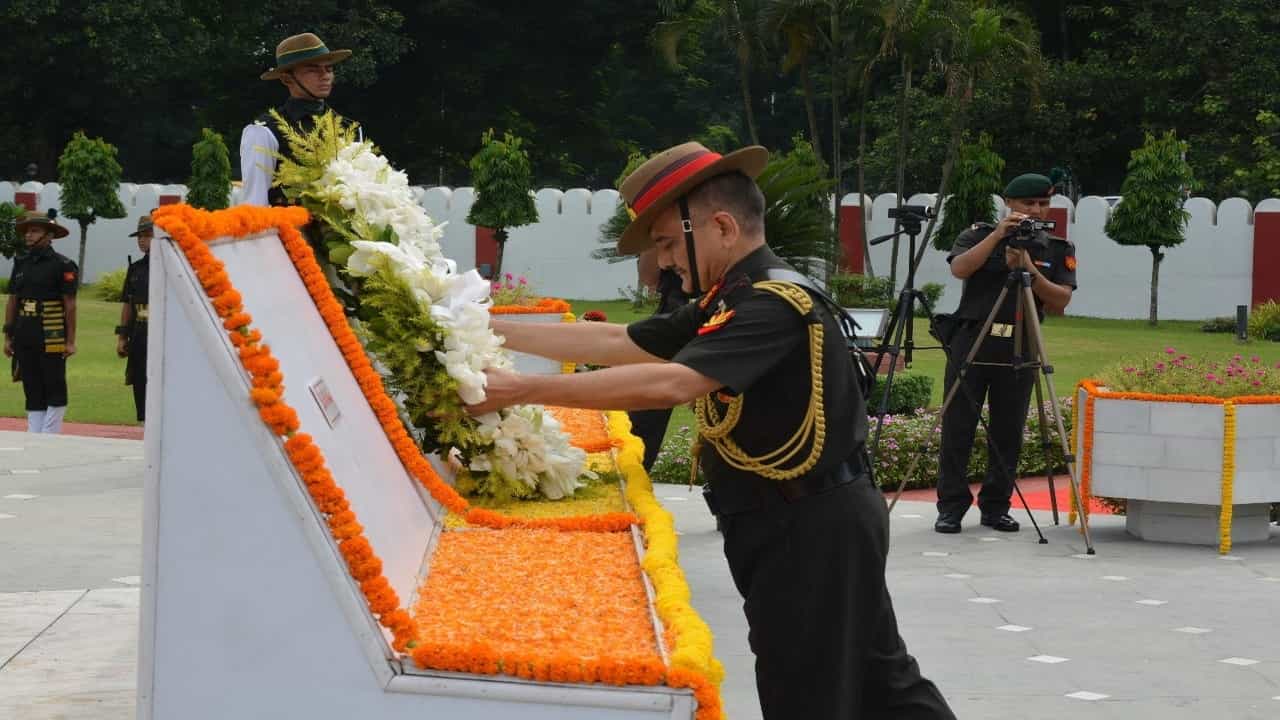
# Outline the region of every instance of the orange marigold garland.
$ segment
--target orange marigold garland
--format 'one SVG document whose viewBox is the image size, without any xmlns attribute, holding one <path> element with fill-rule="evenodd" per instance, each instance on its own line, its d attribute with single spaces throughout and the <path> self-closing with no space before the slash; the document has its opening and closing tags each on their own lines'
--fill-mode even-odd
<svg viewBox="0 0 1280 720">
<path fill-rule="evenodd" d="M 309 215 L 301 208 L 262 208 L 244 206 L 214 214 L 201 212 L 184 205 L 169 205 L 156 210 L 152 219 L 167 231 L 184 253 L 238 351 L 241 362 L 251 379 L 250 397 L 265 424 L 284 441 L 286 455 L 297 470 L 318 510 L 326 516 L 325 520 L 353 578 L 357 580 L 371 611 L 392 634 L 394 649 L 404 653 L 417 640 L 417 627 L 401 608 L 399 598 L 381 572 L 381 561 L 377 558 L 345 496 L 324 463 L 323 455 L 311 436 L 300 432 L 297 412 L 284 401 L 283 375 L 268 346 L 261 344 L 261 333 L 248 327 L 251 317 L 244 311 L 240 294 L 231 287 L 222 262 L 208 249 L 204 239 L 225 236 L 239 236 L 275 227 L 282 239 L 292 236 L 302 241 L 296 226 L 306 223 Z"/>
<path fill-rule="evenodd" d="M 534 305 L 509 305 L 491 306 L 489 312 L 496 315 L 507 314 L 547 314 L 554 313 L 561 314 L 571 312 L 570 304 L 563 300 L 551 298 L 539 298 Z"/>
<path fill-rule="evenodd" d="M 320 314 L 399 459 L 438 502 L 473 525 L 495 528 L 524 527 L 620 532 L 641 521 L 634 513 L 609 513 L 590 516 L 558 518 L 513 518 L 493 511 L 471 507 L 468 501 L 438 475 L 402 426 L 397 408 L 386 392 L 381 379 L 349 325 L 341 304 L 336 300 L 310 245 L 296 228 L 309 221 L 309 215 L 303 208 L 264 208 L 247 205 L 212 213 L 181 205 L 169 205 L 155 219 L 168 231 L 161 219 L 184 228 L 193 242 L 179 243 L 205 287 L 207 294 L 215 290 L 218 297 L 233 291 L 223 265 L 203 243 L 218 237 L 241 236 L 274 228 Z M 262 334 L 247 327 L 248 314 L 239 306 L 229 307 L 224 320 L 242 314 L 247 324 L 231 329 L 232 342 L 239 348 L 243 364 L 253 377 L 278 377 L 279 364 L 260 343 Z M 275 429 L 296 426 L 296 414 L 288 410 L 271 410 L 264 419 Z M 567 302 L 543 298 L 538 306 L 549 312 L 568 312 Z"/>
</svg>

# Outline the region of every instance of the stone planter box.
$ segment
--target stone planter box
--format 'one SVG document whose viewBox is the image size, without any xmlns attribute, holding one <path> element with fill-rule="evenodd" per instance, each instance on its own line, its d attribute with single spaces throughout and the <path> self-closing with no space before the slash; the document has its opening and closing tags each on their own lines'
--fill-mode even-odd
<svg viewBox="0 0 1280 720">
<path fill-rule="evenodd" d="M 515 371 L 524 374 L 558 374 L 562 372 L 563 364 L 557 361 L 524 353 L 511 351 Z M 503 320 L 514 322 L 535 323 L 558 323 L 563 322 L 564 314 L 557 312 L 546 313 L 510 313 L 501 315 Z"/>
<path fill-rule="evenodd" d="M 1083 478 L 1088 477 L 1091 495 L 1127 499 L 1127 532 L 1139 538 L 1153 541 L 1219 545 L 1224 457 L 1232 458 L 1234 466 L 1231 539 L 1233 543 L 1265 541 L 1269 535 L 1269 505 L 1280 500 L 1280 404 L 1235 404 L 1236 432 L 1234 447 L 1228 448 L 1225 433 L 1225 406 L 1220 403 L 1161 401 L 1109 397 L 1105 389 L 1085 385 L 1077 389 L 1082 421 L 1074 429 Z M 1093 408 L 1092 428 L 1083 421 L 1090 402 Z M 1088 430 L 1093 436 L 1085 443 Z"/>
</svg>

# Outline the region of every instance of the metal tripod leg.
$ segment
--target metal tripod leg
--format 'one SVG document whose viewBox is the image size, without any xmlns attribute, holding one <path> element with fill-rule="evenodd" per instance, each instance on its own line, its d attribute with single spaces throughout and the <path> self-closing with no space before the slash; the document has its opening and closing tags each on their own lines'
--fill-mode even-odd
<svg viewBox="0 0 1280 720">
<path fill-rule="evenodd" d="M 1025 314 L 1031 329 L 1035 353 L 1045 380 L 1049 398 L 1053 411 L 1058 437 L 1066 454 L 1069 480 L 1074 501 L 1080 512 L 1081 528 L 1085 541 L 1087 554 L 1093 556 L 1096 552 L 1092 543 L 1088 520 L 1087 508 L 1083 506 L 1078 483 L 1077 467 L 1074 455 L 1069 452 L 1070 445 L 1065 430 L 1053 380 L 1053 367 L 1048 360 L 1038 315 L 1035 311 L 1034 297 L 1029 282 L 1023 282 L 1022 296 L 1027 307 L 1031 308 L 1031 312 Z"/>
<path fill-rule="evenodd" d="M 1045 457 L 1047 478 L 1053 521 L 1055 526 L 1060 525 L 1059 511 L 1056 494 L 1054 470 L 1055 463 L 1051 452 L 1052 446 L 1049 440 L 1041 384 L 1041 378 L 1038 373 L 1035 380 L 1035 394 L 1039 424 L 1039 432 L 1041 447 Z"/>
</svg>

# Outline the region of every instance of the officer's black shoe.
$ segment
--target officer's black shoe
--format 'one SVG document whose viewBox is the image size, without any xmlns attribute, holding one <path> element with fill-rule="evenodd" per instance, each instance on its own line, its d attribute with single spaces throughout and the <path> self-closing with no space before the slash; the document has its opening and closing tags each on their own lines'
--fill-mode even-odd
<svg viewBox="0 0 1280 720">
<path fill-rule="evenodd" d="M 961 532 L 961 522 L 962 516 L 954 513 L 940 513 L 935 523 L 934 528 L 936 532 L 946 534 L 956 534 Z"/>
<path fill-rule="evenodd" d="M 1007 514 L 999 515 L 983 515 L 981 519 L 981 525 L 1003 532 L 1018 532 L 1021 525 Z"/>
</svg>

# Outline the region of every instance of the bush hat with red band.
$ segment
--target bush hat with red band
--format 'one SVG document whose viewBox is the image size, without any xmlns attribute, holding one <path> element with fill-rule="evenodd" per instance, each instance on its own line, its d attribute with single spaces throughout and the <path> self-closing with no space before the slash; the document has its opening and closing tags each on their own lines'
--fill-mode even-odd
<svg viewBox="0 0 1280 720">
<path fill-rule="evenodd" d="M 621 185 L 620 194 L 633 221 L 619 239 L 617 250 L 620 255 L 637 255 L 653 246 L 649 230 L 659 214 L 699 184 L 717 175 L 740 172 L 754 179 L 763 171 L 768 161 L 768 151 L 762 146 L 749 146 L 723 156 L 696 142 L 690 142 L 666 150 L 653 156 L 626 178 Z"/>
<path fill-rule="evenodd" d="M 310 32 L 289 37 L 279 43 L 276 49 L 276 67 L 260 75 L 262 80 L 278 79 L 281 75 L 296 66 L 307 63 L 326 63 L 333 65 L 348 59 L 353 52 L 343 49 L 330 51 L 319 37 Z"/>
</svg>

